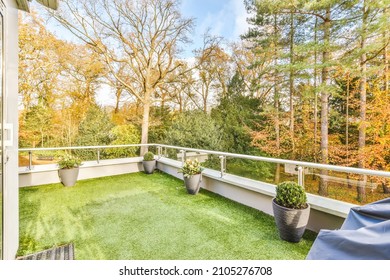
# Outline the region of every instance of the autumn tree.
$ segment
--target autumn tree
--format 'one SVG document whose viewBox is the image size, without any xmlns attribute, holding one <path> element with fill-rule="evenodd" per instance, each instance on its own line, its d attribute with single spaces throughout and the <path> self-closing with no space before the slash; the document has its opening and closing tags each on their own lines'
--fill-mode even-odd
<svg viewBox="0 0 390 280">
<path fill-rule="evenodd" d="M 226 96 L 228 83 L 231 75 L 230 71 L 230 57 L 222 47 L 221 39 L 217 37 L 211 37 L 206 34 L 205 36 L 205 40 L 213 41 L 212 46 L 206 49 L 198 51 L 196 55 L 197 65 L 194 71 L 193 77 L 195 81 L 192 84 L 190 97 L 198 109 L 200 109 L 207 113 L 212 105 L 212 100 L 215 100 L 219 97 Z"/>
<path fill-rule="evenodd" d="M 24 146 L 55 146 L 62 145 L 71 146 L 77 136 L 79 125 L 89 107 L 96 103 L 95 96 L 101 84 L 102 77 L 106 72 L 98 56 L 83 44 L 78 44 L 62 40 L 46 29 L 42 19 L 33 12 L 29 14 L 20 15 L 19 26 L 19 45 L 20 49 L 19 58 L 19 76 L 20 124 L 21 131 L 20 144 Z"/>
<path fill-rule="evenodd" d="M 21 131 L 21 135 L 19 141 L 21 146 L 44 146 L 56 137 L 56 133 L 52 121 L 55 115 L 55 109 L 57 105 L 57 97 L 62 94 L 60 90 L 61 84 L 61 68 L 59 64 L 59 49 L 62 43 L 54 35 L 47 31 L 41 19 L 32 11 L 31 16 L 23 15 L 19 16 L 19 88 L 20 112 L 19 119 Z"/>
<path fill-rule="evenodd" d="M 178 2 L 166 0 L 129 1 L 119 0 L 76 1 L 66 0 L 62 4 L 63 10 L 59 13 L 53 13 L 54 18 L 82 41 L 88 44 L 95 52 L 101 56 L 110 72 L 121 85 L 143 105 L 143 113 L 141 139 L 142 144 L 148 143 L 150 106 L 156 101 L 155 94 L 158 87 L 165 82 L 169 75 L 183 65 L 177 58 L 179 53 L 179 45 L 188 42 L 188 36 L 193 24 L 193 20 L 184 18 L 179 11 Z M 147 147 L 142 147 L 141 154 L 147 152 Z M 183 73 L 179 71 L 178 75 Z"/>
</svg>

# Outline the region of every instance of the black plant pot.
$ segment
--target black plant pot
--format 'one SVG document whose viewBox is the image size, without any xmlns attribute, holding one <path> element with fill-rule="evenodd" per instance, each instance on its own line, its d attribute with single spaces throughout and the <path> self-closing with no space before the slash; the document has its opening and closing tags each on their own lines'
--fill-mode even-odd
<svg viewBox="0 0 390 280">
<path fill-rule="evenodd" d="M 188 193 L 191 194 L 195 195 L 199 192 L 201 179 L 201 174 L 196 174 L 189 177 L 184 177 L 184 182 Z"/>
<path fill-rule="evenodd" d="M 279 233 L 280 238 L 287 241 L 291 242 L 295 242 L 295 243 L 300 241 L 304 233 L 309 219 L 310 213 L 310 206 L 311 205 L 307 204 L 307 208 L 303 209 L 293 209 L 284 207 L 277 204 L 274 198 L 272 202 L 273 207 L 273 211 L 275 220 Z"/>
</svg>

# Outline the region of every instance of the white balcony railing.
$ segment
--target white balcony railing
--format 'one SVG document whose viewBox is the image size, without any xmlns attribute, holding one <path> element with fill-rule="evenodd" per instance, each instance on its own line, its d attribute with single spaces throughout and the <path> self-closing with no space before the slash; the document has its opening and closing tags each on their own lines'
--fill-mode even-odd
<svg viewBox="0 0 390 280">
<path fill-rule="evenodd" d="M 128 145 L 91 146 L 58 147 L 42 148 L 23 148 L 19 149 L 19 152 L 29 152 L 29 164 L 28 168 L 31 169 L 33 165 L 32 162 L 32 156 L 34 152 L 43 151 L 73 150 L 96 150 L 97 157 L 96 161 L 100 161 L 100 151 L 104 149 L 138 147 L 145 146 L 152 147 L 156 147 L 158 151 L 158 158 L 162 157 L 167 153 L 163 153 L 162 149 L 175 149 L 183 153 L 190 152 L 202 153 L 219 156 L 221 160 L 226 158 L 226 157 L 266 162 L 270 163 L 294 165 L 303 173 L 304 168 L 310 168 L 340 172 L 383 177 L 390 178 L 390 172 L 375 170 L 341 166 L 325 164 L 321 164 L 308 162 L 265 157 L 239 154 L 200 149 L 161 144 L 126 144 Z M 225 166 L 221 164 L 222 167 L 221 172 L 223 176 Z M 186 159 L 184 155 L 183 160 Z"/>
</svg>

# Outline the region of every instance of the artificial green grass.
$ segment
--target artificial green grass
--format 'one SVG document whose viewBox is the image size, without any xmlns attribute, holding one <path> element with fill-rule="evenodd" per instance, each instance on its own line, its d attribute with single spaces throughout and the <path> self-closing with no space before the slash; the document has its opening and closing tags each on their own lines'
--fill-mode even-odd
<svg viewBox="0 0 390 280">
<path fill-rule="evenodd" d="M 54 184 L 20 189 L 20 247 L 18 255 L 24 255 L 71 242 L 75 245 L 75 259 L 102 260 L 146 259 L 185 260 L 223 260 L 238 259 L 242 260 L 259 259 L 304 259 L 308 252 L 315 238 L 315 234 L 307 231 L 301 243 L 288 243 L 280 239 L 272 217 L 252 208 L 247 207 L 202 189 L 197 196 L 187 194 L 182 181 L 162 173 L 156 172 L 151 175 L 137 173 L 79 181 L 74 187 L 64 187 L 60 184 Z"/>
</svg>

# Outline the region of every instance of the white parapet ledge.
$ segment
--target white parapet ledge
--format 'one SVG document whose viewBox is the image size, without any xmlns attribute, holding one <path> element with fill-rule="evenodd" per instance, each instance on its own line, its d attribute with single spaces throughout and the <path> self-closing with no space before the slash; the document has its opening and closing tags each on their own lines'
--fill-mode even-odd
<svg viewBox="0 0 390 280">
<path fill-rule="evenodd" d="M 141 157 L 132 157 L 130 158 L 126 158 L 108 159 L 100 160 L 98 163 L 95 159 L 95 161 L 84 161 L 80 167 L 80 169 L 94 167 L 110 166 L 115 165 L 119 165 L 133 163 L 138 163 L 142 162 L 143 158 Z M 28 169 L 28 167 L 19 167 L 19 174 L 23 174 L 34 173 L 50 171 L 55 171 L 59 169 L 57 164 L 45 164 L 43 165 L 33 165 L 31 170 Z"/>
<path fill-rule="evenodd" d="M 207 177 L 242 188 L 255 192 L 257 192 L 267 196 L 274 197 L 276 193 L 275 189 L 276 185 L 264 182 L 254 180 L 230 174 L 225 174 L 221 177 L 220 171 L 205 168 L 203 172 L 203 176 Z M 347 216 L 351 208 L 357 206 L 356 204 L 353 204 L 312 194 L 307 193 L 308 201 L 312 209 L 327 213 L 332 215 L 344 218 Z M 179 169 L 181 166 L 181 162 L 174 160 L 165 158 L 161 158 L 157 160 L 164 164 L 166 164 Z"/>
</svg>

